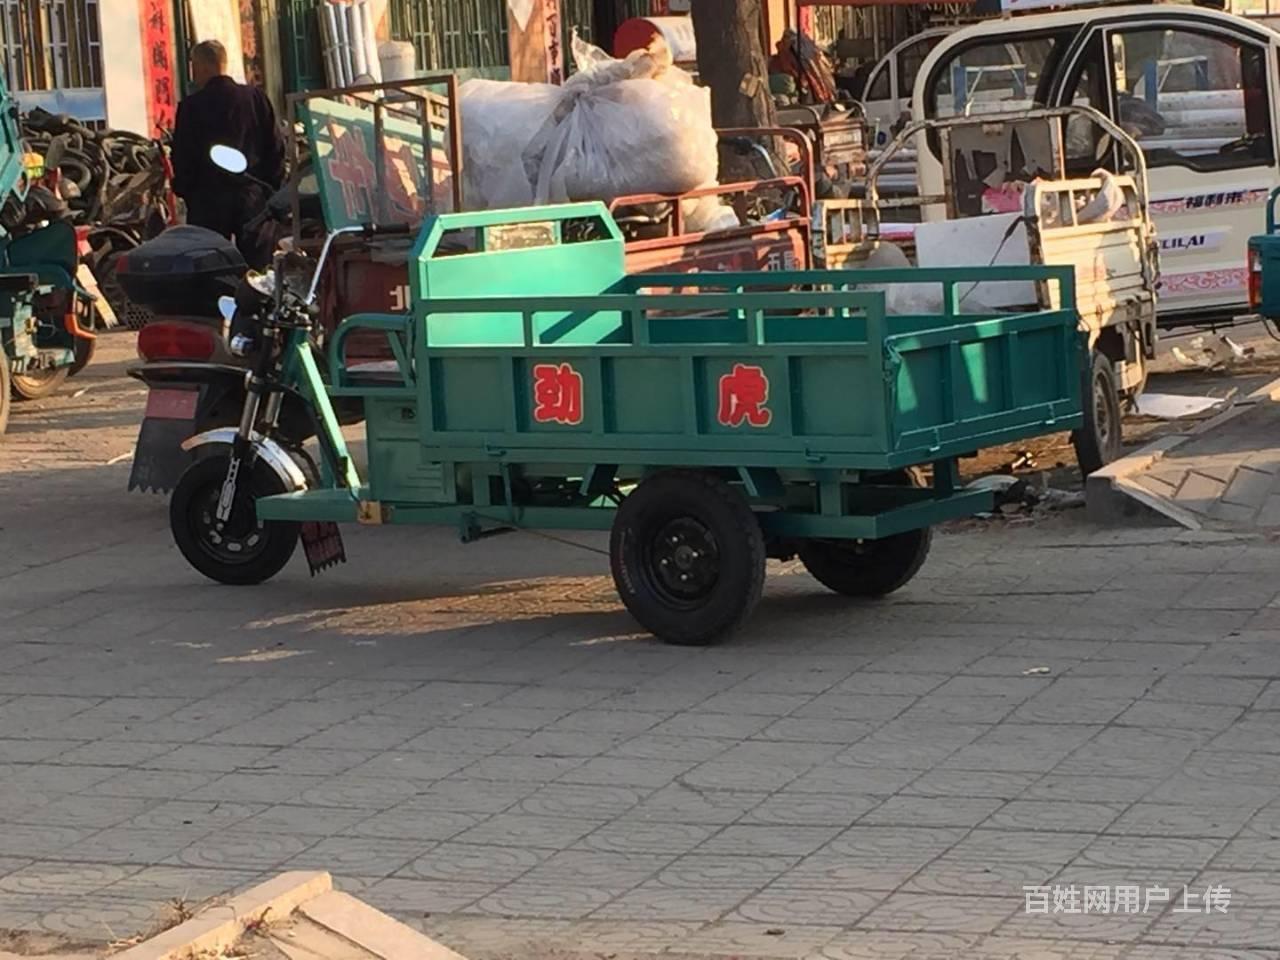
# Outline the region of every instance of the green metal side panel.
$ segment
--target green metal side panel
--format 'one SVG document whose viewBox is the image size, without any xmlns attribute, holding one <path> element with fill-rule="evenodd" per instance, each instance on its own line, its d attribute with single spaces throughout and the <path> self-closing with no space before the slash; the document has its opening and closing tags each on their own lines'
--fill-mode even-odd
<svg viewBox="0 0 1280 960">
<path fill-rule="evenodd" d="M 434 300 L 477 295 L 496 298 L 554 295 L 594 295 L 617 288 L 625 280 L 624 243 L 602 203 L 581 203 L 507 211 L 488 211 L 443 215 L 427 220 L 412 253 L 410 278 L 421 347 L 462 346 L 521 346 L 529 333 L 541 341 L 574 346 L 618 341 L 622 334 L 623 322 L 618 312 L 598 309 L 542 312 L 532 320 L 532 331 L 526 331 L 523 315 L 517 310 L 506 309 L 453 315 L 433 309 L 428 320 L 425 311 Z M 464 362 L 449 372 L 450 390 L 470 394 L 469 365 Z M 602 239 L 565 243 L 566 233 L 591 222 Z M 460 243 L 475 252 L 453 252 Z"/>
<path fill-rule="evenodd" d="M 18 108 L 0 73 L 0 204 L 12 193 L 25 197 L 26 185 L 23 158 L 25 151 L 18 122 Z"/>
<path fill-rule="evenodd" d="M 1083 352 L 1070 267 L 1018 267 L 785 272 L 625 277 L 616 226 L 609 238 L 566 243 L 571 222 L 601 215 L 600 204 L 446 215 L 428 221 L 414 250 L 413 316 L 362 315 L 346 320 L 331 346 L 336 392 L 387 401 L 387 411 L 371 418 L 371 446 L 398 445 L 375 475 L 389 479 L 404 471 L 433 495 L 450 481 L 425 463 L 513 465 L 539 470 L 553 465 L 688 466 L 802 470 L 890 469 L 963 455 L 975 449 L 1080 426 Z M 1062 309 L 1012 315 L 976 316 L 959 313 L 957 288 L 983 281 L 1039 281 L 1060 286 Z M 343 336 L 362 327 L 383 330 L 412 343 L 412 358 L 401 358 L 399 382 L 358 386 L 337 361 Z M 885 316 L 883 292 L 857 288 L 894 283 L 938 283 L 949 309 L 936 316 Z M 449 248 L 468 232 L 471 253 Z M 415 432 L 422 452 L 415 460 L 410 438 Z M 394 492 L 379 479 L 379 499 Z"/>
</svg>

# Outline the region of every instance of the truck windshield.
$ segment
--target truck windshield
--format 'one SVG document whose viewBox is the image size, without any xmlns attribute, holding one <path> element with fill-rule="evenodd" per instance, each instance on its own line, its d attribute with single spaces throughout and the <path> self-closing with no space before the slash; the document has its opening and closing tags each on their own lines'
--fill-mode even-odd
<svg viewBox="0 0 1280 960">
<path fill-rule="evenodd" d="M 1029 107 L 1036 103 L 1036 93 L 1041 77 L 1051 70 L 1062 39 L 1061 34 L 1039 34 L 982 37 L 961 46 L 934 67 L 925 94 L 925 112 L 927 117 L 946 117 Z"/>
</svg>

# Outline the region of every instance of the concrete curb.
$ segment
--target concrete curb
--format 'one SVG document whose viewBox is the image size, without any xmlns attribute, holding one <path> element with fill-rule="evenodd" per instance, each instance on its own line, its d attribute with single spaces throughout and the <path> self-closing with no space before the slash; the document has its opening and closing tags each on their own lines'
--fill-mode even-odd
<svg viewBox="0 0 1280 960">
<path fill-rule="evenodd" d="M 353 897 L 342 892 L 328 892 L 299 907 L 298 912 L 313 922 L 384 960 L 466 960 L 462 955 Z"/>
<path fill-rule="evenodd" d="M 330 873 L 294 871 L 281 874 L 221 904 L 212 906 L 186 921 L 144 942 L 113 955 L 113 960 L 186 960 L 203 952 L 214 954 L 236 943 L 248 927 L 265 918 L 275 920 L 286 918 L 300 905 L 332 890 Z"/>
<path fill-rule="evenodd" d="M 1200 521 L 1191 513 L 1161 502 L 1156 506 L 1157 498 L 1145 492 L 1128 478 L 1146 469 L 1186 443 L 1242 415 L 1262 401 L 1280 401 L 1280 378 L 1276 378 L 1241 399 L 1234 402 L 1224 411 L 1184 432 L 1165 436 L 1119 459 L 1088 476 L 1085 483 L 1087 520 L 1102 525 L 1112 525 L 1120 523 L 1178 526 L 1196 530 L 1201 528 Z"/>
</svg>

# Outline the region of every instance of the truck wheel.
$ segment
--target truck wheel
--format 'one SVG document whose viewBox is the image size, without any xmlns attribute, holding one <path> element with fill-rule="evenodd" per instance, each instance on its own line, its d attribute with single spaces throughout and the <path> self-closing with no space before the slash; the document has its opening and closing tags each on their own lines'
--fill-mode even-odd
<svg viewBox="0 0 1280 960">
<path fill-rule="evenodd" d="M 1122 418 L 1114 368 L 1110 360 L 1102 352 L 1094 350 L 1091 356 L 1091 366 L 1083 398 L 1085 424 L 1071 435 L 1081 473 L 1087 476 L 1118 457 L 1122 448 Z"/>
<path fill-rule="evenodd" d="M 68 367 L 59 367 L 51 369 L 44 369 L 37 372 L 12 376 L 12 393 L 19 399 L 31 401 L 44 398 L 58 389 L 68 376 Z"/>
<path fill-rule="evenodd" d="M 276 474 L 260 460 L 254 460 L 250 477 L 241 479 L 230 518 L 225 524 L 216 520 L 216 510 L 230 458 L 228 453 L 197 461 L 185 472 L 174 491 L 170 504 L 170 524 L 175 543 L 189 563 L 198 571 L 212 580 L 231 585 L 258 584 L 271 578 L 287 564 L 296 548 L 300 529 L 298 523 L 283 521 L 262 521 L 257 518 L 254 505 L 258 498 L 286 492 L 285 486 Z"/>
<path fill-rule="evenodd" d="M 11 404 L 11 394 L 9 361 L 3 350 L 0 348 L 0 437 L 6 432 L 9 420 Z"/>
<path fill-rule="evenodd" d="M 725 637 L 748 617 L 761 597 L 765 573 L 765 544 L 760 526 L 743 494 L 711 475 L 693 471 L 666 471 L 647 478 L 618 508 L 610 538 L 611 567 L 615 585 L 628 611 L 646 629 L 667 643 L 682 645 L 707 645 Z"/>
<path fill-rule="evenodd" d="M 806 540 L 799 545 L 798 554 L 807 571 L 823 585 L 834 592 L 853 597 L 881 597 L 900 589 L 918 573 L 927 558 L 931 545 L 931 531 L 928 527 L 876 540 Z"/>
</svg>

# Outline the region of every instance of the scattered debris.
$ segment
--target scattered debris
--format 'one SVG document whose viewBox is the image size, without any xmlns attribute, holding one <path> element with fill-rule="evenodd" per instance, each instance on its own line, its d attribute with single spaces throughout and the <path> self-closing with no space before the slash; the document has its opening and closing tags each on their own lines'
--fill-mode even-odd
<svg viewBox="0 0 1280 960">
<path fill-rule="evenodd" d="M 1051 672 L 1049 667 L 1045 666 L 1038 666 L 1029 668 L 1023 671 L 1024 676 L 1046 675 Z"/>
<path fill-rule="evenodd" d="M 1231 396 L 1224 398 L 1153 393 L 1144 392 L 1135 399 L 1136 413 L 1141 416 L 1170 420 L 1199 415 L 1230 402 Z"/>
<path fill-rule="evenodd" d="M 132 460 L 133 456 L 133 451 L 129 451 L 112 458 L 104 464 L 109 466 Z"/>
<path fill-rule="evenodd" d="M 1007 474 L 993 474 L 977 478 L 968 484 L 966 489 L 991 491 L 994 495 L 995 509 L 993 513 L 977 515 L 987 520 L 996 517 L 1010 518 L 1014 522 L 1028 522 L 1047 512 L 1083 507 L 1085 503 L 1084 492 L 1063 490 L 1048 486 L 1047 474 L 1041 473 L 1036 478 L 1017 477 Z"/>
<path fill-rule="evenodd" d="M 1171 353 L 1177 361 L 1185 366 L 1211 371 L 1224 369 L 1230 364 L 1252 357 L 1255 353 L 1255 348 L 1241 346 L 1224 335 L 1210 339 L 1201 334 L 1188 341 L 1186 350 L 1175 344 L 1171 349 Z"/>
</svg>

